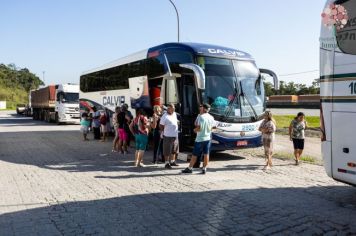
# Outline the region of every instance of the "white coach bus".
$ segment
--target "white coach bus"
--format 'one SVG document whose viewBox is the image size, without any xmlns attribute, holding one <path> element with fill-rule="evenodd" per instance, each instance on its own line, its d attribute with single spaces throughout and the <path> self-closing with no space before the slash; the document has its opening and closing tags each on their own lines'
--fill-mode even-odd
<svg viewBox="0 0 356 236">
<path fill-rule="evenodd" d="M 336 180 L 354 185 L 356 185 L 356 80 L 356 0 L 329 0 L 326 4 L 325 8 L 322 14 L 322 25 L 320 41 L 320 59 L 321 111 L 322 147 L 322 152 L 324 164 L 327 174 Z"/>
<path fill-rule="evenodd" d="M 194 140 L 194 121 L 198 113 L 198 106 L 202 103 L 208 103 L 212 106 L 210 113 L 218 122 L 218 129 L 213 135 L 212 150 L 223 150 L 261 146 L 261 134 L 257 129 L 263 118 L 266 101 L 262 74 L 266 74 L 274 79 L 276 89 L 278 85 L 277 76 L 272 71 L 264 69 L 258 69 L 252 57 L 247 53 L 234 49 L 212 45 L 192 43 L 166 43 L 128 56 L 98 68 L 83 73 L 80 78 L 80 98 L 81 110 L 90 110 L 92 106 L 112 112 L 115 107 L 126 103 L 134 115 L 135 109 L 142 108 L 151 114 L 153 105 L 158 104 L 157 100 L 162 99 L 164 104 L 175 103 L 177 111 L 180 115 L 181 127 L 181 143 L 191 144 Z"/>
</svg>

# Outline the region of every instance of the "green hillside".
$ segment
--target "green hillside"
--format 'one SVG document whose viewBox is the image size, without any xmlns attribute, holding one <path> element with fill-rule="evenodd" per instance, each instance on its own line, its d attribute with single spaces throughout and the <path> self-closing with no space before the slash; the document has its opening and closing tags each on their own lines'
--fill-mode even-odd
<svg viewBox="0 0 356 236">
<path fill-rule="evenodd" d="M 28 102 L 28 97 L 29 91 L 33 89 L 37 89 L 39 86 L 44 84 L 36 75 L 32 73 L 26 68 L 18 68 L 13 64 L 8 65 L 0 64 L 0 101 L 7 101 L 7 109 L 15 109 L 17 104 L 21 103 L 26 105 Z"/>
</svg>

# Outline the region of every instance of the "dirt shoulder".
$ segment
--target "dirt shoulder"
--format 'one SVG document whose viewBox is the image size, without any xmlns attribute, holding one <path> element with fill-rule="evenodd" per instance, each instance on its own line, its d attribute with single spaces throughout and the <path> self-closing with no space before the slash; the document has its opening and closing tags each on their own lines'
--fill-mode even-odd
<svg viewBox="0 0 356 236">
<path fill-rule="evenodd" d="M 319 137 L 305 137 L 305 147 L 302 158 L 303 161 L 315 164 L 322 165 L 321 146 L 321 141 Z M 289 135 L 276 134 L 275 138 L 274 147 L 274 158 L 285 159 L 291 159 L 291 162 L 294 158 L 294 154 L 293 143 L 289 139 Z M 234 152 L 241 154 L 250 155 L 260 157 L 264 157 L 263 147 L 259 148 L 249 149 L 242 149 Z"/>
</svg>

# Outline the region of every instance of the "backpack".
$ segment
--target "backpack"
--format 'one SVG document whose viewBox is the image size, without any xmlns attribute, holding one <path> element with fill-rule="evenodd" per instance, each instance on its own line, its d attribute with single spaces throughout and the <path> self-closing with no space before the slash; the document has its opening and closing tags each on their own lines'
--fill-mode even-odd
<svg viewBox="0 0 356 236">
<path fill-rule="evenodd" d="M 104 116 L 101 116 L 99 120 L 100 120 L 100 124 L 105 125 L 106 125 L 107 122 L 106 115 L 102 115 Z"/>
<path fill-rule="evenodd" d="M 145 117 L 141 115 L 139 117 L 135 118 L 133 126 L 133 130 L 135 134 L 144 134 L 145 127 L 144 126 L 144 121 Z"/>
</svg>

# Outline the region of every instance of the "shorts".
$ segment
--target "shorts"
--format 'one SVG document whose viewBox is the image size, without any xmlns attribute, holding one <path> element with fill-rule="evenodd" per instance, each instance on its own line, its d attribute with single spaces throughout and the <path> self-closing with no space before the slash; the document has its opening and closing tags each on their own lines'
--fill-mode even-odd
<svg viewBox="0 0 356 236">
<path fill-rule="evenodd" d="M 200 158 L 202 154 L 204 155 L 208 155 L 210 152 L 211 144 L 211 140 L 206 140 L 208 141 L 196 142 L 195 141 L 194 146 L 193 153 L 192 154 L 197 157 Z"/>
<path fill-rule="evenodd" d="M 85 126 L 81 126 L 81 129 L 80 129 L 83 134 L 88 134 L 89 130 L 89 127 Z"/>
<path fill-rule="evenodd" d="M 294 149 L 296 149 L 303 150 L 304 148 L 304 139 L 294 139 L 293 137 L 292 141 L 293 139 L 293 143 Z"/>
<path fill-rule="evenodd" d="M 120 128 L 118 130 L 118 136 L 120 140 L 124 141 L 128 141 L 128 135 L 125 130 L 126 129 Z"/>
<path fill-rule="evenodd" d="M 145 151 L 148 143 L 148 136 L 143 134 L 136 134 L 135 137 L 135 144 L 136 150 L 138 150 Z"/>
<path fill-rule="evenodd" d="M 106 133 L 107 131 L 106 123 L 105 125 L 101 124 L 101 131 L 102 133 Z"/>
<path fill-rule="evenodd" d="M 163 155 L 166 156 L 170 156 L 172 154 L 178 154 L 179 152 L 179 142 L 177 137 L 169 137 L 163 136 Z"/>
</svg>

